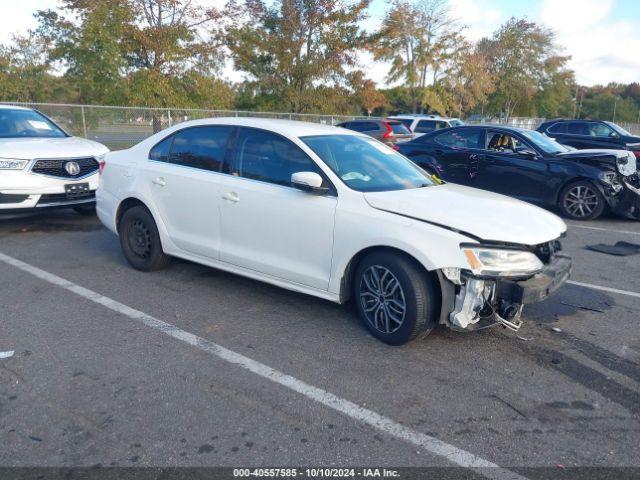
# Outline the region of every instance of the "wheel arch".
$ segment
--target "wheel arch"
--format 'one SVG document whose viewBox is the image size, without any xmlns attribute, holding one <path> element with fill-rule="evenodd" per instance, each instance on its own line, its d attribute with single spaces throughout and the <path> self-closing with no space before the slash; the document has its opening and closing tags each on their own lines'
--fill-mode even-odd
<svg viewBox="0 0 640 480">
<path fill-rule="evenodd" d="M 558 206 L 560 205 L 561 197 L 564 190 L 570 185 L 574 183 L 581 182 L 588 182 L 594 186 L 605 199 L 608 204 L 609 198 L 601 184 L 593 178 L 587 175 L 583 174 L 579 174 L 568 179 L 561 183 L 556 193 L 555 198 L 555 205 Z"/>
<path fill-rule="evenodd" d="M 386 245 L 373 245 L 360 250 L 352 256 L 341 275 L 339 299 L 340 303 L 345 303 L 350 300 L 352 293 L 353 276 L 358 267 L 359 263 L 367 256 L 375 252 L 387 252 L 402 256 L 414 263 L 430 278 L 438 285 L 441 296 L 444 290 L 443 281 L 437 270 L 430 270 L 415 256 L 405 250 L 397 247 Z"/>
<path fill-rule="evenodd" d="M 157 221 L 151 210 L 143 201 L 136 197 L 130 196 L 121 201 L 116 211 L 115 222 L 116 229 L 119 234 L 120 222 L 125 212 L 130 209 L 136 206 L 141 206 L 148 210 L 156 222 L 157 225 Z"/>
</svg>

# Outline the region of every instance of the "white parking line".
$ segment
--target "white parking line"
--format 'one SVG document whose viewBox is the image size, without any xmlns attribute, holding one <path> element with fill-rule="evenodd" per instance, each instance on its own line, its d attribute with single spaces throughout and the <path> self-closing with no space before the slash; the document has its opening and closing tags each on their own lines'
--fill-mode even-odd
<svg viewBox="0 0 640 480">
<path fill-rule="evenodd" d="M 619 230 L 600 227 L 594 227 L 581 225 L 577 225 L 572 223 L 567 223 L 567 225 L 571 227 L 591 230 L 608 232 L 611 233 L 619 233 L 624 234 L 635 235 L 640 236 L 640 232 L 629 231 L 627 230 Z"/>
<path fill-rule="evenodd" d="M 573 285 L 580 286 L 596 290 L 602 291 L 624 295 L 640 298 L 640 293 L 629 291 L 617 289 L 609 287 L 602 286 L 570 280 L 566 282 Z"/>
<path fill-rule="evenodd" d="M 431 453 L 445 458 L 452 463 L 475 471 L 488 478 L 499 480 L 526 480 L 526 478 L 466 451 L 430 436 L 406 427 L 391 419 L 317 387 L 311 385 L 259 362 L 209 341 L 119 302 L 14 258 L 0 252 L 0 261 L 33 275 L 38 278 L 65 289 L 87 299 L 128 317 L 169 336 L 175 338 L 232 364 L 236 365 L 264 378 L 297 392 L 312 400 L 390 435 L 424 449 Z"/>
</svg>

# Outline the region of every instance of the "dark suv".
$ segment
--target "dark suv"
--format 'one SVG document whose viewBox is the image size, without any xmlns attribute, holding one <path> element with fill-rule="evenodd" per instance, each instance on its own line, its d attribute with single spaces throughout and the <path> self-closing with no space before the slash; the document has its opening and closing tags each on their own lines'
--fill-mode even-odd
<svg viewBox="0 0 640 480">
<path fill-rule="evenodd" d="M 541 124 L 537 130 L 553 138 L 560 143 L 579 149 L 608 149 L 629 150 L 634 152 L 636 158 L 640 158 L 640 137 L 631 134 L 621 127 L 611 122 L 596 120 L 552 120 Z"/>
<path fill-rule="evenodd" d="M 377 139 L 390 146 L 394 146 L 397 143 L 412 140 L 414 135 L 403 123 L 398 120 L 361 119 L 341 123 L 336 126 L 363 133 Z"/>
</svg>

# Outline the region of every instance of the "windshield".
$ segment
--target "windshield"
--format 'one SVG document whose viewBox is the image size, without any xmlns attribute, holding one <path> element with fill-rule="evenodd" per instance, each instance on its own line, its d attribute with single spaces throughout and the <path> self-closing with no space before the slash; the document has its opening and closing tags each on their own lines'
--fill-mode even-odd
<svg viewBox="0 0 640 480">
<path fill-rule="evenodd" d="M 434 185 L 434 181 L 422 170 L 406 158 L 380 142 L 371 138 L 352 135 L 323 135 L 302 137 L 302 141 L 318 155 L 348 187 L 358 191 L 365 192 L 402 190 Z"/>
<path fill-rule="evenodd" d="M 530 130 L 525 130 L 523 131 L 519 132 L 541 150 L 546 153 L 553 154 L 562 153 L 570 151 L 570 149 L 563 145 L 557 142 L 553 139 L 536 131 Z"/>
<path fill-rule="evenodd" d="M 604 122 L 619 134 L 626 136 L 631 136 L 633 135 L 620 126 L 614 123 L 610 122 Z"/>
<path fill-rule="evenodd" d="M 33 110 L 9 109 L 0 109 L 0 138 L 14 138 L 55 137 L 67 137 L 66 133 L 43 115 Z"/>
</svg>

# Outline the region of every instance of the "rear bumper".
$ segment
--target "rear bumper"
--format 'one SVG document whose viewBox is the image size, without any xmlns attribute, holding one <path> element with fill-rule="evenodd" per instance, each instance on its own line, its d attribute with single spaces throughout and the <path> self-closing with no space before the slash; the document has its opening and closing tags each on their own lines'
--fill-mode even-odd
<svg viewBox="0 0 640 480">
<path fill-rule="evenodd" d="M 526 280 L 516 281 L 499 280 L 496 285 L 496 295 L 497 299 L 504 300 L 516 304 L 524 305 L 537 302 L 543 300 L 560 288 L 570 276 L 572 263 L 570 258 L 565 256 L 556 256 L 552 262 L 544 268 L 541 272 Z"/>
</svg>

